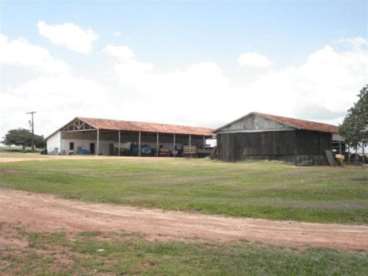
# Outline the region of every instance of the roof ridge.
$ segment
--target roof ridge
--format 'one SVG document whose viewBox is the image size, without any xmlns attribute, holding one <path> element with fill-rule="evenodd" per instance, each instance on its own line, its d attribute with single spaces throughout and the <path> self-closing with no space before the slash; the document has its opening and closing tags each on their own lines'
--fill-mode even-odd
<svg viewBox="0 0 368 276">
<path fill-rule="evenodd" d="M 214 131 L 215 133 L 233 124 L 234 123 L 244 119 L 250 116 L 255 115 L 261 116 L 269 120 L 272 120 L 278 123 L 297 129 L 322 132 L 333 133 L 338 133 L 338 127 L 334 125 L 330 124 L 313 121 L 283 116 L 270 114 L 259 112 L 255 112 L 253 111 L 219 128 Z"/>
<path fill-rule="evenodd" d="M 77 116 L 76 118 L 80 119 L 81 120 L 85 119 L 86 120 L 101 120 L 119 122 L 143 124 L 152 124 L 166 126 L 175 126 L 182 127 L 197 128 L 201 129 L 214 130 L 213 128 L 196 126 L 184 125 L 180 124 L 164 123 L 153 122 L 143 121 L 137 121 L 123 120 L 113 119 L 103 118 L 87 117 L 83 117 Z"/>
<path fill-rule="evenodd" d="M 294 120 L 303 121 L 305 122 L 317 124 L 329 126 L 336 127 L 335 125 L 322 122 L 320 122 L 304 119 L 290 117 L 278 115 L 271 114 L 259 112 L 251 112 L 251 113 L 265 116 L 276 117 L 287 119 Z"/>
</svg>

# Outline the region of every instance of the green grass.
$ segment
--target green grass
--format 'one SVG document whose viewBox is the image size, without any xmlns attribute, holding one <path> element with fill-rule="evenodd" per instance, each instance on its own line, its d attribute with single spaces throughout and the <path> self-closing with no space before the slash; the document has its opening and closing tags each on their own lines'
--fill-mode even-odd
<svg viewBox="0 0 368 276">
<path fill-rule="evenodd" d="M 22 232 L 21 234 L 28 244 L 25 248 L 10 248 L 4 251 L 0 255 L 0 274 L 23 275 L 93 275 L 97 274 L 108 275 L 368 275 L 368 254 L 364 252 L 339 252 L 341 251 L 315 249 L 301 250 L 273 247 L 267 247 L 262 245 L 242 242 L 231 244 L 215 244 L 172 242 L 154 242 L 146 241 L 137 236 L 120 233 L 109 234 L 89 233 L 84 233 L 71 237 L 61 233 L 53 233 L 47 234 Z"/>
<path fill-rule="evenodd" d="M 320 167 L 297 167 L 276 162 L 225 163 L 217 161 L 194 159 L 153 159 L 149 158 L 135 159 L 123 159 L 91 160 L 65 160 L 31 161 L 12 163 L 0 163 L 0 187 L 55 194 L 61 197 L 86 201 L 111 203 L 176 210 L 192 211 L 211 214 L 220 214 L 232 216 L 306 221 L 368 224 L 368 167 L 346 167 L 342 168 Z"/>
</svg>

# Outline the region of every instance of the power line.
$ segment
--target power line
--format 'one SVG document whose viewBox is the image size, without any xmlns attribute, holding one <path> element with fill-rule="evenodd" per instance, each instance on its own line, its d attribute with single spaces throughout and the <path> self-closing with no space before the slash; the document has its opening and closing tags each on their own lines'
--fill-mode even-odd
<svg viewBox="0 0 368 276">
<path fill-rule="evenodd" d="M 28 112 L 25 114 L 30 114 L 31 116 L 31 122 L 30 120 L 32 135 L 32 152 L 36 151 L 35 150 L 34 135 L 34 113 L 35 115 L 36 111 L 30 111 L 32 112 Z"/>
</svg>

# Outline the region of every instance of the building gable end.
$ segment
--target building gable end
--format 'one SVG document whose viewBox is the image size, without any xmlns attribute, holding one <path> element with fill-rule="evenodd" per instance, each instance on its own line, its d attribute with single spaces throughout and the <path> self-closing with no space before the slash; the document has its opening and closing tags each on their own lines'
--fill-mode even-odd
<svg viewBox="0 0 368 276">
<path fill-rule="evenodd" d="M 221 128 L 216 131 L 218 133 L 246 132 L 251 132 L 272 131 L 281 131 L 294 130 L 295 128 L 285 125 L 255 113 L 251 113 Z"/>
<path fill-rule="evenodd" d="M 76 131 L 91 130 L 95 130 L 95 128 L 83 121 L 78 118 L 75 118 L 75 119 L 68 123 L 68 124 L 61 128 L 61 131 Z"/>
</svg>

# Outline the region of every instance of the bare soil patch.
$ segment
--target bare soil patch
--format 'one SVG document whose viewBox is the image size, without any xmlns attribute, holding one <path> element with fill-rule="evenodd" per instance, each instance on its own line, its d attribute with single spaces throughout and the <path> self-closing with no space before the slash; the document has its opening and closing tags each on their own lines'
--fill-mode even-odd
<svg viewBox="0 0 368 276">
<path fill-rule="evenodd" d="M 31 231 L 49 232 L 58 231 L 65 231 L 69 233 L 76 233 L 86 231 L 110 232 L 122 230 L 133 233 L 142 234 L 147 240 L 194 240 L 218 242 L 229 242 L 243 240 L 261 242 L 274 245 L 300 247 L 317 247 L 356 250 L 368 250 L 368 226 L 312 223 L 306 223 L 290 221 L 276 221 L 261 219 L 223 217 L 189 213 L 138 208 L 106 204 L 94 204 L 62 199 L 46 194 L 38 194 L 4 189 L 0 189 L 0 223 L 17 225 Z"/>
<path fill-rule="evenodd" d="M 126 156 L 106 156 L 84 155 L 86 156 L 80 155 L 31 155 L 29 156 L 25 155 L 13 156 L 9 155 L 3 156 L 0 155 L 0 163 L 7 163 L 27 161 L 39 161 L 62 160 L 114 160 L 121 159 L 138 160 L 141 162 L 145 160 L 149 161 L 153 160 L 164 160 L 170 157 L 162 157 L 158 158 L 154 157 L 148 157 Z"/>
<path fill-rule="evenodd" d="M 0 222 L 0 252 L 6 248 L 10 247 L 19 248 L 25 248 L 28 244 L 26 240 L 22 237 L 19 235 L 19 231 L 13 226 L 10 225 L 6 223 Z"/>
<path fill-rule="evenodd" d="M 17 172 L 17 170 L 15 169 L 10 169 L 0 168 L 0 175 L 3 174 L 16 174 Z"/>
</svg>

